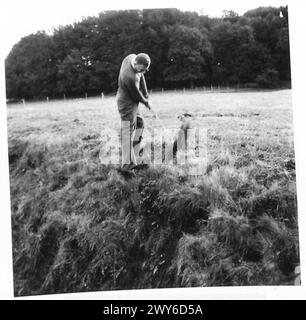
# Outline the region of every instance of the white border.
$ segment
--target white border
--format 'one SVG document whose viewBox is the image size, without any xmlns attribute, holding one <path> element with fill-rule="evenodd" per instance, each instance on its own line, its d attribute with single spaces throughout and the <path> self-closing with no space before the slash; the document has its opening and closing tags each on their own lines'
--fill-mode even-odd
<svg viewBox="0 0 306 320">
<path fill-rule="evenodd" d="M 262 4 L 277 6 L 284 3 L 289 5 L 289 22 L 292 74 L 295 140 L 298 195 L 298 205 L 302 282 L 302 286 L 294 287 L 267 287 L 263 286 L 253 287 L 224 287 L 204 288 L 137 290 L 104 292 L 37 296 L 17 299 L 45 299 L 49 300 L 56 299 L 95 299 L 104 300 L 113 299 L 117 300 L 128 299 L 184 299 L 188 300 L 197 299 L 209 300 L 216 299 L 306 299 L 305 254 L 305 231 L 306 185 L 306 151 L 304 147 L 306 120 L 305 114 L 306 110 L 305 97 L 305 60 L 306 54 L 304 45 L 305 33 L 305 3 L 301 1 L 287 0 L 289 1 L 252 1 L 255 8 Z M 0 175 L 1 179 L 0 186 L 1 198 L 0 227 L 0 299 L 14 299 L 13 292 L 12 258 L 11 249 L 11 234 L 8 167 L 7 146 L 6 112 L 4 82 L 4 52 L 1 51 L 1 64 L 0 71 L 1 75 L 0 88 L 1 105 L 0 118 Z M 105 9 L 150 8 L 150 3 L 144 5 L 144 1 L 134 1 L 112 1 L 111 5 L 103 5 Z M 154 1 L 154 7 L 170 7 L 187 8 L 186 2 L 170 1 Z M 215 1 L 226 9 L 230 4 L 243 6 L 244 1 Z M 205 2 L 188 0 L 188 8 L 205 8 Z M 86 6 L 90 5 L 92 1 L 86 1 Z M 1 32 L 5 31 L 2 25 Z M 2 41 L 6 39 L 4 34 Z"/>
</svg>

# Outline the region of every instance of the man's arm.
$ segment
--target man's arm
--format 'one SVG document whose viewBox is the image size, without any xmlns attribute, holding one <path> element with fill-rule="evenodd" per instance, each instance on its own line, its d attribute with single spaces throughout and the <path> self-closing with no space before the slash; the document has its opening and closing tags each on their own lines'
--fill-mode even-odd
<svg viewBox="0 0 306 320">
<path fill-rule="evenodd" d="M 141 74 L 140 81 L 140 89 L 146 99 L 148 99 L 148 92 L 145 78 L 143 74 Z"/>
<path fill-rule="evenodd" d="M 148 105 L 148 100 L 138 88 L 134 79 L 132 78 L 128 78 L 125 84 L 132 99 L 136 102 L 140 102 L 146 105 Z"/>
</svg>

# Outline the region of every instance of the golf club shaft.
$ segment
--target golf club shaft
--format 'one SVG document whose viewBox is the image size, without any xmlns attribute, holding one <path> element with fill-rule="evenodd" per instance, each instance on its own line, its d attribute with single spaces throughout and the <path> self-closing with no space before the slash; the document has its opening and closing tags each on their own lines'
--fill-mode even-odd
<svg viewBox="0 0 306 320">
<path fill-rule="evenodd" d="M 154 110 L 150 109 L 153 114 L 154 114 L 156 118 L 159 122 L 163 129 L 165 129 L 165 128 L 161 120 L 157 114 Z"/>
</svg>

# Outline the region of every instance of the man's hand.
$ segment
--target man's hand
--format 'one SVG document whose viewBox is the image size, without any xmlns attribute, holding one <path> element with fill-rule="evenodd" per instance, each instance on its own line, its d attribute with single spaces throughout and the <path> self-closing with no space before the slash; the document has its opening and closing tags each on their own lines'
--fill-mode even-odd
<svg viewBox="0 0 306 320">
<path fill-rule="evenodd" d="M 150 111 L 152 107 L 151 106 L 149 102 L 147 102 L 146 106 Z"/>
</svg>

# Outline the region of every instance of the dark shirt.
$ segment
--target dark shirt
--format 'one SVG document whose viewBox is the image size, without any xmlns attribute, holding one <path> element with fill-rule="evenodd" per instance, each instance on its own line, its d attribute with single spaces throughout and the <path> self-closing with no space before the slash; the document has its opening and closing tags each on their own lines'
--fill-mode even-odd
<svg viewBox="0 0 306 320">
<path fill-rule="evenodd" d="M 131 61 L 137 56 L 134 54 L 130 54 L 123 60 L 119 74 L 118 82 L 118 86 L 117 99 L 118 106 L 123 105 L 127 106 L 129 104 L 134 105 L 135 103 L 137 104 L 140 102 L 144 104 L 148 104 L 148 95 L 146 83 L 143 73 L 138 73 L 132 68 Z"/>
</svg>

